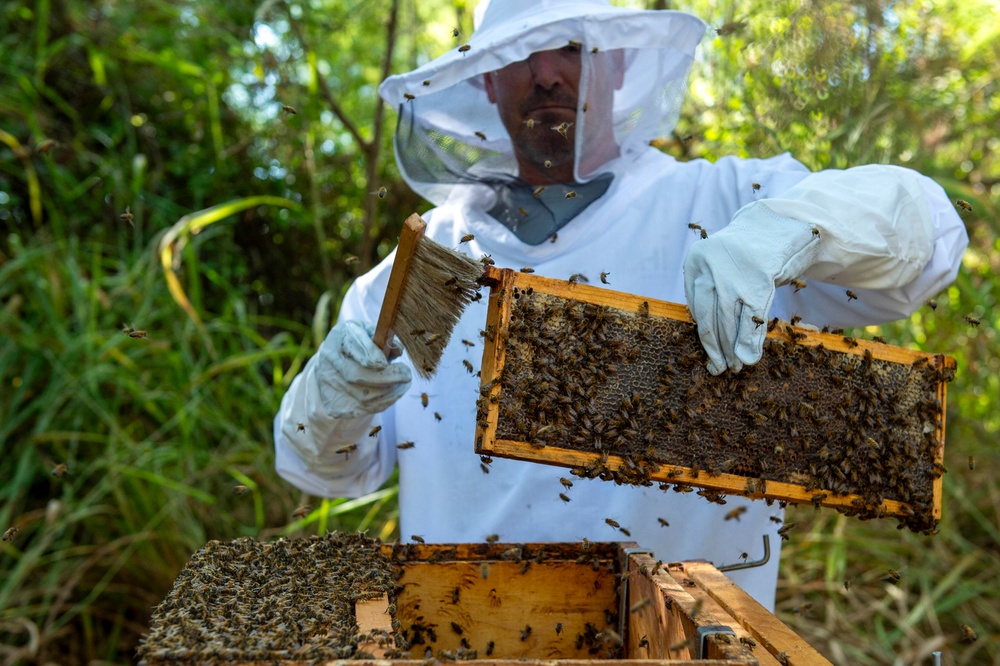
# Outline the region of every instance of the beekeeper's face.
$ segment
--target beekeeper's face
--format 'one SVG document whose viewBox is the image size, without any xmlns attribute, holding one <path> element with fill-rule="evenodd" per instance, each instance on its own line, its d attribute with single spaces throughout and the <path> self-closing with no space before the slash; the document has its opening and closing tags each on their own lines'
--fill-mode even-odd
<svg viewBox="0 0 1000 666">
<path fill-rule="evenodd" d="M 572 45 L 557 49 L 537 52 L 525 59 L 484 75 L 487 94 L 490 101 L 495 104 L 513 143 L 522 178 L 536 184 L 551 182 L 572 182 L 578 108 L 587 113 L 588 125 L 593 126 L 598 134 L 611 134 L 611 110 L 614 90 L 622 84 L 622 59 L 620 51 L 597 55 L 589 54 L 592 69 L 590 89 L 582 106 L 580 102 L 581 48 Z"/>
<path fill-rule="evenodd" d="M 486 89 L 490 101 L 497 105 L 501 119 L 510 135 L 523 171 L 525 159 L 534 166 L 548 171 L 558 180 L 567 181 L 572 180 L 574 149 L 574 126 L 576 121 L 581 64 L 580 48 L 568 46 L 560 49 L 537 52 L 526 59 L 485 75 Z M 560 177 L 568 169 L 569 177 Z"/>
</svg>

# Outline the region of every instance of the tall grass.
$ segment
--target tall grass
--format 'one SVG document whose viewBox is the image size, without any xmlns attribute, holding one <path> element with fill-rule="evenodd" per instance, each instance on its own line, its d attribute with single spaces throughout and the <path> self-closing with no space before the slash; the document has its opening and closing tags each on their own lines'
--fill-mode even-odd
<svg viewBox="0 0 1000 666">
<path fill-rule="evenodd" d="M 0 266 L 0 403 L 0 526 L 20 528 L 12 540 L 0 545 L 0 657 L 6 663 L 128 662 L 151 613 L 193 551 L 209 540 L 371 527 L 385 537 L 394 524 L 394 487 L 359 501 L 323 501 L 300 520 L 291 514 L 305 499 L 275 476 L 270 423 L 288 379 L 312 351 L 311 328 L 291 322 L 264 320 L 249 312 L 237 285 L 216 285 L 221 296 L 210 308 L 196 302 L 205 320 L 203 333 L 171 300 L 152 246 L 125 261 L 117 247 L 40 237 L 27 241 L 9 236 L 10 254 Z M 211 276 L 190 246 L 185 268 Z M 143 339 L 122 334 L 123 326 L 147 332 Z M 232 492 L 238 483 L 251 490 L 240 497 Z M 59 477 L 51 472 L 62 463 L 69 470 Z M 281 331 L 268 338 L 257 332 L 266 329 Z M 220 242 L 207 233 L 198 242 Z"/>
</svg>

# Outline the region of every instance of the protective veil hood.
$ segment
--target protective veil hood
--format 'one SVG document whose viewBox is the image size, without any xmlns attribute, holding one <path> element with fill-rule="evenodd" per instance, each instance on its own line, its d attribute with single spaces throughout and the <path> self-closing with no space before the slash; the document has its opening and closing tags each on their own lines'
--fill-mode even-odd
<svg viewBox="0 0 1000 666">
<path fill-rule="evenodd" d="M 485 9 L 476 9 L 477 28 L 468 41 L 410 73 L 388 77 L 379 88 L 380 96 L 400 112 L 395 141 L 396 160 L 408 185 L 425 198 L 439 206 L 456 193 L 457 186 L 486 185 L 486 194 L 500 185 L 517 181 L 518 167 L 510 138 L 496 107 L 487 96 L 483 74 L 529 58 L 535 52 L 578 47 L 581 61 L 576 120 L 566 139 L 575 143 L 574 180 L 581 184 L 626 165 L 653 139 L 669 135 L 674 127 L 687 86 L 687 78 L 696 47 L 705 30 L 705 23 L 692 15 L 675 11 L 645 11 L 614 7 L 604 0 L 492 0 Z"/>
</svg>

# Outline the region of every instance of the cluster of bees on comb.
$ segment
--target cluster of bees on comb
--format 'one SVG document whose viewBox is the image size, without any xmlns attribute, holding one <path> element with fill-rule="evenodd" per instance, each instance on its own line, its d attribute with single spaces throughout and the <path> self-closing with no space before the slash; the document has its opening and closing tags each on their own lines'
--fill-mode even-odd
<svg viewBox="0 0 1000 666">
<path fill-rule="evenodd" d="M 812 494 L 817 507 L 830 496 L 852 496 L 836 509 L 864 519 L 884 517 L 883 500 L 905 502 L 899 525 L 924 534 L 937 529 L 933 511 L 933 483 L 945 469 L 937 462 L 942 407 L 937 394 L 940 383 L 952 380 L 954 371 L 923 356 L 912 364 L 876 360 L 867 348 L 863 354 L 848 354 L 801 342 L 806 335 L 788 324 L 782 339 L 768 337 L 762 361 L 739 372 L 712 377 L 705 368 L 705 356 L 694 324 L 650 315 L 647 306 L 635 312 L 514 288 L 510 324 L 503 341 L 506 356 L 499 382 L 501 393 L 482 391 L 478 416 L 481 427 L 492 401 L 499 402 L 496 438 L 593 453 L 592 462 L 571 470 L 576 476 L 649 486 L 656 475 L 661 488 L 686 492 L 698 483 L 664 483 L 682 466 L 694 477 L 728 474 L 746 477 L 745 496 L 762 496 L 769 480 L 797 484 Z M 700 491 L 708 501 L 726 502 L 718 492 Z"/>
<path fill-rule="evenodd" d="M 354 602 L 387 594 L 394 600 L 397 570 L 380 550 L 380 541 L 363 535 L 334 533 L 321 537 L 286 539 L 265 543 L 247 537 L 229 542 L 211 541 L 195 553 L 175 581 L 174 586 L 154 612 L 149 632 L 137 651 L 141 663 L 238 661 L 319 660 L 372 657 L 357 651 L 358 642 L 384 645 L 390 653 L 396 649 L 392 635 L 361 636 L 355 619 Z"/>
</svg>

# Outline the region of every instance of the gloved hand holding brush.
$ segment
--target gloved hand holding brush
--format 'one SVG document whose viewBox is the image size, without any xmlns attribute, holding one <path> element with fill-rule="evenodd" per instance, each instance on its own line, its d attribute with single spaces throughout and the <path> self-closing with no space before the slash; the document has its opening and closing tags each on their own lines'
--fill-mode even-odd
<svg viewBox="0 0 1000 666">
<path fill-rule="evenodd" d="M 355 321 L 343 321 L 333 327 L 315 355 L 298 378 L 282 403 L 282 432 L 291 449 L 313 470 L 320 474 L 326 468 L 342 468 L 344 461 L 343 447 L 358 442 L 373 425 L 373 415 L 380 413 L 405 394 L 411 383 L 411 370 L 407 364 L 389 362 L 402 354 L 399 345 L 394 343 L 388 359 L 372 339 L 375 327 Z"/>
</svg>

